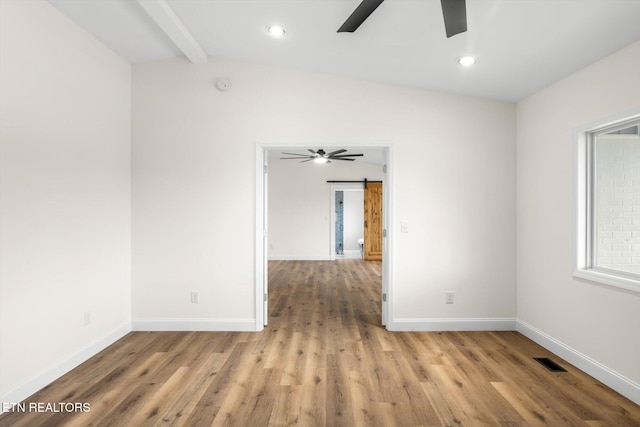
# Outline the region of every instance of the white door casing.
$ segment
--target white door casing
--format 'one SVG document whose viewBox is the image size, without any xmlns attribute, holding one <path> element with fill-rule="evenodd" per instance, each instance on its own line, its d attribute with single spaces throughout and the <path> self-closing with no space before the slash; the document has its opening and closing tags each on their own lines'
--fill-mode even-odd
<svg viewBox="0 0 640 427">
<path fill-rule="evenodd" d="M 255 331 L 261 331 L 268 323 L 268 150 L 285 150 L 313 148 L 317 145 L 270 143 L 256 143 L 256 213 L 255 246 Z M 383 232 L 382 293 L 382 325 L 389 327 L 392 323 L 393 315 L 392 304 L 393 290 L 392 275 L 393 261 L 393 249 L 391 227 L 393 223 L 393 194 L 392 171 L 392 146 L 388 144 L 344 144 L 336 145 L 324 144 L 325 149 L 337 148 L 356 149 L 379 149 L 383 150 L 385 169 L 383 181 Z"/>
</svg>

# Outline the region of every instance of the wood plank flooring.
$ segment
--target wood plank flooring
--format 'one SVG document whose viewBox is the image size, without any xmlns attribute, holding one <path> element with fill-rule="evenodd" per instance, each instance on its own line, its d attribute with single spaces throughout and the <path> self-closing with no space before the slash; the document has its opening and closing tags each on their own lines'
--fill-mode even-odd
<svg viewBox="0 0 640 427">
<path fill-rule="evenodd" d="M 640 407 L 568 364 L 516 332 L 390 333 L 380 326 L 380 262 L 341 260 L 334 262 L 270 261 L 270 325 L 262 332 L 133 332 L 28 399 L 25 403 L 77 402 L 90 404 L 90 412 L 62 413 L 10 412 L 0 416 L 0 426 L 248 426 L 557 426 L 640 426 Z M 550 373 L 532 357 L 549 357 L 568 370 L 564 373 Z"/>
</svg>

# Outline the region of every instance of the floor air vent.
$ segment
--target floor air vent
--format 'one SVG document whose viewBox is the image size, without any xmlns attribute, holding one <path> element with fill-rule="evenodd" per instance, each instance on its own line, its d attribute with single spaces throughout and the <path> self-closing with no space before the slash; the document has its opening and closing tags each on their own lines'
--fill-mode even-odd
<svg viewBox="0 0 640 427">
<path fill-rule="evenodd" d="M 535 360 L 544 366 L 549 370 L 553 372 L 567 372 L 565 369 L 560 366 L 550 359 L 545 357 L 546 358 L 534 358 L 534 361 Z"/>
</svg>

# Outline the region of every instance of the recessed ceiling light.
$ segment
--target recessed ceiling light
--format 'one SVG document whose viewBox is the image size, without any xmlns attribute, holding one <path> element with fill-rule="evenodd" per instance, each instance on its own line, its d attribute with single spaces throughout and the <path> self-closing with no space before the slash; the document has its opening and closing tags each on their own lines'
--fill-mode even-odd
<svg viewBox="0 0 640 427">
<path fill-rule="evenodd" d="M 268 31 L 270 35 L 276 38 L 280 38 L 284 37 L 286 33 L 285 29 L 280 26 L 276 25 L 272 25 L 272 26 L 267 27 L 267 31 Z"/>
<path fill-rule="evenodd" d="M 463 56 L 459 58 L 458 57 L 457 62 L 461 65 L 467 67 L 474 65 L 476 62 L 476 58 L 472 56 Z"/>
</svg>

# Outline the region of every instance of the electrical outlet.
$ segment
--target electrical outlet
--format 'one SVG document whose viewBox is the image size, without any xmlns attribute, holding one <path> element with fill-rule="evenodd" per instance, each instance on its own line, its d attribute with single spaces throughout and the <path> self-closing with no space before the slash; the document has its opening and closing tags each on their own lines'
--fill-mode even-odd
<svg viewBox="0 0 640 427">
<path fill-rule="evenodd" d="M 453 304 L 454 302 L 454 292 L 450 291 L 447 291 L 446 294 L 446 304 Z"/>
<path fill-rule="evenodd" d="M 91 321 L 91 312 L 89 311 L 85 311 L 84 314 L 84 325 L 86 326 L 90 325 Z"/>
<path fill-rule="evenodd" d="M 195 291 L 191 291 L 191 303 L 199 303 L 199 292 Z"/>
</svg>

